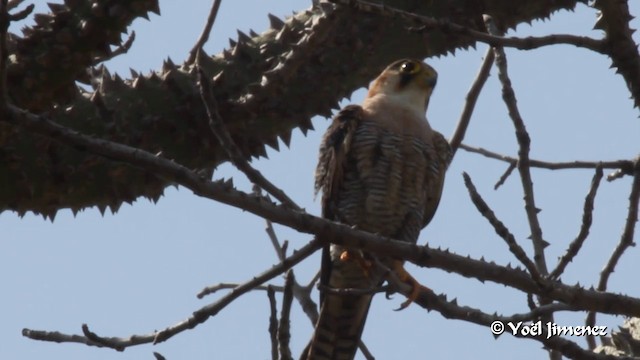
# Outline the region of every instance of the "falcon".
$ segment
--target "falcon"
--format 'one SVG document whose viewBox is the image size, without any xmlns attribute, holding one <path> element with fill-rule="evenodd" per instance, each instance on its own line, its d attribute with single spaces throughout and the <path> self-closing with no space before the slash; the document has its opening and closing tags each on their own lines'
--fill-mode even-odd
<svg viewBox="0 0 640 360">
<path fill-rule="evenodd" d="M 419 60 L 405 59 L 392 63 L 374 80 L 362 105 L 349 105 L 342 109 L 334 118 L 321 143 L 315 178 L 315 192 L 322 191 L 322 216 L 328 219 L 350 225 L 358 229 L 415 244 L 421 229 L 430 222 L 440 201 L 446 170 L 451 159 L 451 150 L 445 138 L 430 127 L 425 115 L 429 100 L 437 80 L 437 73 L 432 67 Z M 359 250 L 333 244 L 323 249 L 320 284 L 321 294 L 320 315 L 311 341 L 300 358 L 308 360 L 331 359 L 349 360 L 354 358 L 364 327 L 374 290 L 382 284 L 391 269 L 401 280 L 412 284 L 414 300 L 420 285 L 402 268 L 402 261 L 373 255 Z"/>
</svg>

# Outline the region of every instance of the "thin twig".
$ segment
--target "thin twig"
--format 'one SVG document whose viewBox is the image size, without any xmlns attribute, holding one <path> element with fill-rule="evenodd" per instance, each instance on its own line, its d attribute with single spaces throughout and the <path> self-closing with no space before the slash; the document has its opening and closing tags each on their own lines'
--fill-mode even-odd
<svg viewBox="0 0 640 360">
<path fill-rule="evenodd" d="M 278 350 L 278 341 L 277 337 L 278 327 L 277 310 L 277 306 L 275 296 L 275 292 L 272 286 L 267 286 L 267 295 L 269 300 L 270 306 L 270 311 L 269 326 L 268 330 L 270 335 L 272 360 L 278 360 L 279 355 Z"/>
<path fill-rule="evenodd" d="M 561 162 L 552 162 L 530 159 L 529 163 L 531 167 L 540 168 L 551 170 L 576 169 L 595 169 L 598 167 L 605 169 L 617 169 L 624 173 L 622 175 L 633 175 L 633 160 L 597 161 L 583 161 Z M 489 158 L 506 162 L 510 164 L 516 165 L 519 159 L 501 154 L 479 147 L 475 147 L 464 144 L 460 144 L 460 148 L 466 151 L 479 154 Z"/>
<path fill-rule="evenodd" d="M 500 178 L 499 179 L 494 186 L 494 190 L 496 190 L 501 186 L 504 184 L 507 179 L 512 173 L 516 168 L 516 163 L 511 163 Z"/>
<path fill-rule="evenodd" d="M 489 48 L 484 56 L 484 60 L 466 96 L 465 104 L 454 133 L 449 141 L 452 151 L 452 159 L 463 140 L 476 104 L 478 98 L 484 85 L 490 74 L 490 70 L 493 65 L 494 59 L 494 54 L 492 48 Z"/>
<path fill-rule="evenodd" d="M 240 150 L 230 136 L 219 113 L 216 100 L 212 93 L 211 84 L 209 80 L 202 70 L 198 68 L 198 79 L 201 96 L 209 118 L 209 123 L 211 130 L 220 143 L 221 147 L 224 148 L 232 164 L 246 175 L 249 180 L 276 198 L 286 206 L 298 211 L 303 210 L 281 190 L 264 177 L 259 171 L 252 167 L 242 154 Z"/>
<path fill-rule="evenodd" d="M 469 175 L 465 172 L 463 172 L 464 183 L 468 190 L 472 201 L 478 210 L 489 222 L 493 227 L 495 231 L 507 244 L 511 253 L 522 263 L 529 272 L 534 280 L 542 285 L 544 282 L 534 262 L 530 259 L 522 248 L 517 242 L 507 227 L 497 218 L 492 210 L 478 192 Z"/>
<path fill-rule="evenodd" d="M 84 335 L 89 341 L 99 344 L 105 347 L 111 348 L 117 351 L 125 351 L 126 346 L 121 343 L 118 338 L 112 338 L 102 337 L 96 334 L 90 330 L 87 324 L 82 324 L 81 328 Z"/>
<path fill-rule="evenodd" d="M 198 298 L 201 299 L 208 295 L 212 294 L 220 290 L 227 289 L 234 289 L 240 285 L 237 283 L 221 283 L 203 288 L 197 295 Z M 262 285 L 260 286 L 256 286 L 253 290 L 259 290 L 268 291 L 270 288 L 278 292 L 282 292 L 284 288 L 282 286 L 272 285 Z"/>
<path fill-rule="evenodd" d="M 594 175 L 592 179 L 589 191 L 585 198 L 583 209 L 582 223 L 578 234 L 568 247 L 565 253 L 560 259 L 554 270 L 550 273 L 549 277 L 552 279 L 558 279 L 563 273 L 566 267 L 575 257 L 581 248 L 589 233 L 592 222 L 592 217 L 594 206 L 594 200 L 600 183 L 603 177 L 603 171 L 601 167 L 597 167 Z"/>
<path fill-rule="evenodd" d="M 446 33 L 453 33 L 458 35 L 467 36 L 474 40 L 488 44 L 492 46 L 511 47 L 523 50 L 528 50 L 550 45 L 565 44 L 588 49 L 600 53 L 605 53 L 606 44 L 604 40 L 595 39 L 587 37 L 564 34 L 551 35 L 540 37 L 528 37 L 524 38 L 510 37 L 503 37 L 485 33 L 441 19 L 420 15 L 385 5 L 359 0 L 329 0 L 332 2 L 341 4 L 351 6 L 361 11 L 379 14 L 385 16 L 404 19 L 420 25 L 414 31 L 430 31 L 436 29 Z"/>
<path fill-rule="evenodd" d="M 203 47 L 208 40 L 210 36 L 211 31 L 216 19 L 220 5 L 221 5 L 221 0 L 214 0 L 208 16 L 207 21 L 203 30 L 196 43 L 190 51 L 188 59 L 186 61 L 187 65 L 193 64 L 197 57 L 197 54 Z"/>
<path fill-rule="evenodd" d="M 614 271 L 617 264 L 624 253 L 629 247 L 635 245 L 633 241 L 636 223 L 638 220 L 638 208 L 640 200 L 640 156 L 635 159 L 634 176 L 629 197 L 629 203 L 627 217 L 623 231 L 620 240 L 600 274 L 600 278 L 596 290 L 603 292 L 607 290 L 607 285 L 609 277 Z M 591 326 L 595 325 L 596 313 L 592 311 L 587 315 L 586 324 Z M 595 339 L 588 335 L 587 340 L 590 349 L 595 348 Z"/>
<path fill-rule="evenodd" d="M 105 57 L 100 59 L 99 61 L 106 61 L 114 58 L 120 55 L 125 54 L 129 51 L 135 40 L 136 36 L 135 30 L 134 32 L 133 30 L 125 42 L 119 45 L 116 49 L 111 52 Z"/>
<path fill-rule="evenodd" d="M 518 108 L 516 99 L 507 70 L 507 60 L 504 51 L 501 47 L 494 47 L 496 65 L 498 69 L 498 77 L 502 85 L 502 95 L 515 129 L 516 136 L 519 146 L 517 167 L 520 174 L 524 194 L 525 208 L 531 232 L 531 238 L 534 250 L 534 261 L 539 272 L 543 276 L 548 274 L 544 250 L 547 245 L 542 236 L 542 231 L 537 214 L 540 210 L 536 206 L 529 164 L 530 138 Z M 490 34 L 500 34 L 490 16 L 485 15 L 484 18 L 487 29 Z"/>
<path fill-rule="evenodd" d="M 292 358 L 291 352 L 289 344 L 291 336 L 290 331 L 290 319 L 291 307 L 293 299 L 293 289 L 295 282 L 295 278 L 292 270 L 289 270 L 286 275 L 285 285 L 283 295 L 283 302 L 278 330 L 278 347 L 280 355 L 280 360 L 291 360 Z"/>
<path fill-rule="evenodd" d="M 15 13 L 11 14 L 9 14 L 9 18 L 10 22 L 15 22 L 23 20 L 32 13 L 35 7 L 35 5 L 34 4 L 30 4 L 24 9 Z M 15 6 L 13 1 L 9 1 L 7 7 L 7 11 L 10 11 L 22 2 L 23 1 L 16 1 L 17 5 L 16 3 Z"/>
</svg>

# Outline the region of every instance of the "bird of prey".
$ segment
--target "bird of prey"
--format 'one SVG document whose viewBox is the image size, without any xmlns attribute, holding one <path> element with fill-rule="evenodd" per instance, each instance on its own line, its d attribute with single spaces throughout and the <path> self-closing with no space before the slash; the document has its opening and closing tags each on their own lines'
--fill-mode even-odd
<svg viewBox="0 0 640 360">
<path fill-rule="evenodd" d="M 315 178 L 316 192 L 322 191 L 322 216 L 328 219 L 350 225 L 362 230 L 415 244 L 421 229 L 428 224 L 434 215 L 442 193 L 445 172 L 451 159 L 451 150 L 445 138 L 430 127 L 425 114 L 437 77 L 436 70 L 419 60 L 405 59 L 392 63 L 374 80 L 363 104 L 346 106 L 335 116 L 321 143 Z M 320 281 L 321 295 L 320 315 L 312 339 L 300 358 L 308 360 L 349 360 L 354 358 L 364 326 L 373 292 L 366 292 L 380 286 L 389 272 L 383 269 L 391 269 L 404 281 L 410 282 L 414 289 L 419 285 L 403 270 L 401 261 L 372 255 L 357 249 L 350 249 L 334 244 L 323 249 Z"/>
</svg>

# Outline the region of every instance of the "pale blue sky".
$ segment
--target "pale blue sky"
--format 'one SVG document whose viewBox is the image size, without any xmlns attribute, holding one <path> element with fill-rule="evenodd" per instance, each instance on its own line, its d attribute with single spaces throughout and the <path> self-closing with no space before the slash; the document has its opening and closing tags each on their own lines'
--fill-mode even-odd
<svg viewBox="0 0 640 360">
<path fill-rule="evenodd" d="M 243 282 L 277 262 L 260 218 L 198 197 L 185 189 L 169 188 L 157 204 L 142 199 L 131 205 L 124 205 L 116 215 L 89 209 L 74 217 L 69 210 L 60 211 L 53 224 L 29 213 L 21 219 L 11 212 L 0 213 L 0 282 L 5 290 L 0 315 L 0 359 L 152 359 L 154 350 L 171 359 L 269 359 L 268 302 L 265 292 L 248 293 L 205 323 L 158 346 L 146 345 L 131 348 L 122 353 L 75 344 L 57 344 L 32 341 L 21 336 L 22 327 L 80 334 L 82 322 L 104 337 L 143 334 L 172 325 L 190 315 L 192 311 L 218 298 L 214 295 L 199 301 L 194 295 L 205 286 L 221 282 Z M 630 159 L 639 153 L 640 122 L 622 78 L 609 69 L 610 59 L 571 46 L 555 46 L 532 51 L 507 50 L 510 70 L 520 109 L 532 138 L 531 157 L 550 161 Z M 514 174 L 498 192 L 492 188 L 507 165 L 460 151 L 450 168 L 440 209 L 431 225 L 421 234 L 420 241 L 477 258 L 483 257 L 501 264 L 518 263 L 471 203 L 461 179 L 462 170 L 468 172 L 499 218 L 509 226 L 527 252 L 531 252 L 519 178 Z M 459 321 L 449 321 L 414 305 L 401 312 L 392 312 L 403 300 L 400 295 L 387 302 L 381 295 L 374 300 L 363 338 L 377 359 L 420 358 L 453 359 L 480 357 L 535 359 L 546 358 L 537 342 L 503 336 L 495 340 L 487 328 Z M 107 63 L 110 69 L 128 78 L 130 67 L 144 73 L 159 68 L 168 55 L 178 64 L 183 61 L 200 32 L 210 6 L 210 0 L 183 2 L 162 0 L 162 16 L 134 22 L 137 39 L 129 53 Z M 556 171 L 532 170 L 544 237 L 550 244 L 546 255 L 550 268 L 579 230 L 583 202 L 593 174 L 592 170 Z M 611 183 L 603 182 L 597 198 L 592 231 L 579 257 L 569 265 L 563 280 L 594 286 L 600 271 L 618 241 L 626 215 L 631 178 L 626 177 Z M 318 215 L 320 207 L 313 197 L 313 174 L 320 137 L 329 122 L 317 116 L 313 122 L 317 130 L 305 137 L 295 130 L 290 149 L 269 153 L 270 160 L 254 161 L 254 165 L 310 212 Z M 427 113 L 432 125 L 449 137 L 455 127 L 468 87 L 475 76 L 486 47 L 480 44 L 477 51 L 457 51 L 456 55 L 427 60 L 439 71 L 439 82 Z M 504 314 L 527 311 L 526 294 L 431 269 L 410 268 L 415 276 L 437 292 L 445 294 L 462 304 Z M 310 1 L 246 1 L 223 1 L 207 52 L 219 53 L 238 30 L 262 32 L 268 25 L 268 12 L 282 17 L 309 6 Z M 464 142 L 513 155 L 518 149 L 495 75 L 486 85 Z M 581 4 L 575 13 L 561 12 L 546 22 L 519 26 L 515 35 L 570 33 L 601 37 L 601 32 L 592 30 L 597 13 Z M 640 296 L 640 286 L 636 279 L 638 248 L 629 248 L 609 282 L 609 290 Z M 291 350 L 297 355 L 309 339 L 312 327 L 296 303 L 293 310 Z M 320 265 L 316 255 L 295 269 L 299 280 L 306 283 Z M 279 237 L 290 240 L 290 249 L 300 247 L 311 238 L 277 226 Z M 248 181 L 226 164 L 215 173 L 216 178 L 233 176 L 238 187 L 250 192 Z M 585 315 L 560 314 L 556 322 L 561 325 L 581 325 Z M 611 327 L 622 323 L 622 318 L 599 317 L 597 324 Z M 640 3 L 631 1 L 632 14 L 640 14 Z M 357 91 L 351 101 L 360 102 L 364 91 Z M 39 10 L 45 9 L 44 1 L 35 1 Z"/>
</svg>

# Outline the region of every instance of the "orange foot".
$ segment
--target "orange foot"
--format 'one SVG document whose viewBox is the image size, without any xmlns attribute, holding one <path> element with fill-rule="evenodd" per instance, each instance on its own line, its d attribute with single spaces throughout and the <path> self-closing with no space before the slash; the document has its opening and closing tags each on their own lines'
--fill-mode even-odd
<svg viewBox="0 0 640 360">
<path fill-rule="evenodd" d="M 362 269 L 365 275 L 365 276 L 369 276 L 372 265 L 371 261 L 365 259 L 358 253 L 353 252 L 348 250 L 344 250 L 340 255 L 340 260 L 344 262 L 349 261 L 356 261 Z"/>
<path fill-rule="evenodd" d="M 393 265 L 393 269 L 398 276 L 400 280 L 412 286 L 412 290 L 406 301 L 402 303 L 396 311 L 402 310 L 408 307 L 418 296 L 421 290 L 425 290 L 432 291 L 427 287 L 422 285 L 405 270 L 403 266 L 403 262 L 398 260 L 394 260 Z"/>
</svg>

